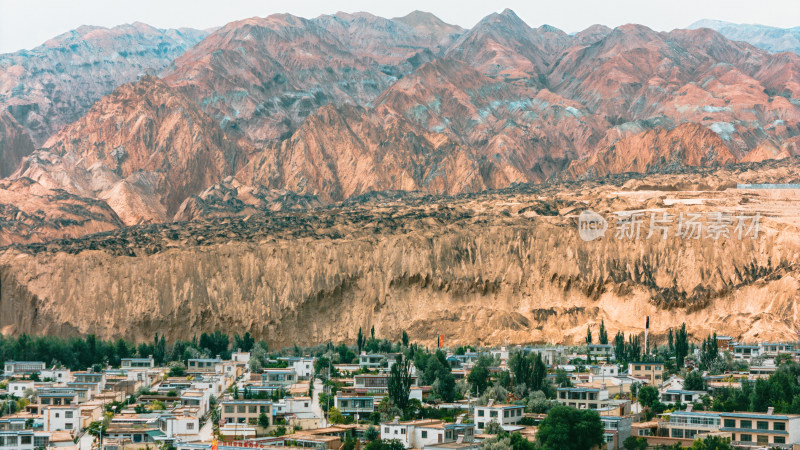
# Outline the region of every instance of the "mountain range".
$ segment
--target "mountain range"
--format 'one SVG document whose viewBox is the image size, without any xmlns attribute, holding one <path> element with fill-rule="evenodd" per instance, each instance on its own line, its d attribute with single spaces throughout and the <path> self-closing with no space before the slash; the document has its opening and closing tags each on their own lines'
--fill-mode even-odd
<svg viewBox="0 0 800 450">
<path fill-rule="evenodd" d="M 800 53 L 800 26 L 791 28 L 780 28 L 754 24 L 737 24 L 729 22 L 717 20 L 704 19 L 689 25 L 688 29 L 708 28 L 719 32 L 728 39 L 747 42 L 757 47 L 774 53 L 787 52 Z"/>
<path fill-rule="evenodd" d="M 615 173 L 667 171 L 689 166 L 710 167 L 796 156 L 800 142 L 800 57 L 788 47 L 767 46 L 764 40 L 704 21 L 688 29 L 661 33 L 635 23 L 611 29 L 598 24 L 573 35 L 547 25 L 532 28 L 509 9 L 489 15 L 467 31 L 421 11 L 390 20 L 365 13 L 339 13 L 308 19 L 285 14 L 236 21 L 212 30 L 161 30 L 139 23 L 112 28 L 83 27 L 58 37 L 33 50 L 0 56 L 0 177 L 6 177 L 0 189 L 1 243 L 36 242 L 135 225 L 317 207 L 347 200 L 369 192 L 391 190 L 451 194 L 504 188 L 519 183 L 604 177 Z"/>
</svg>

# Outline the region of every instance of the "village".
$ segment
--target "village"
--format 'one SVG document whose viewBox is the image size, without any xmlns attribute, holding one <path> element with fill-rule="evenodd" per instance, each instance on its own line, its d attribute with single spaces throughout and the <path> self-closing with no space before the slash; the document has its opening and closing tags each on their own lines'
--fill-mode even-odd
<svg viewBox="0 0 800 450">
<path fill-rule="evenodd" d="M 744 343 L 727 336 L 712 335 L 700 343 L 689 343 L 684 326 L 652 349 L 636 335 L 608 337 L 602 324 L 596 340 L 589 327 L 584 345 L 469 347 L 446 348 L 442 335 L 430 346 L 410 342 L 406 333 L 396 344 L 360 333 L 355 345 L 339 344 L 271 352 L 266 345 L 247 336 L 228 345 L 226 336 L 219 355 L 201 355 L 188 343 L 177 342 L 170 353 L 162 337 L 114 363 L 97 363 L 80 371 L 42 361 L 4 360 L 0 389 L 0 450 L 69 449 L 92 450 L 219 450 L 298 447 L 333 450 L 382 449 L 595 448 L 618 449 L 676 448 L 800 448 L 799 345 L 791 342 Z M 729 447 L 696 447 L 697 442 L 725 442 Z"/>
</svg>

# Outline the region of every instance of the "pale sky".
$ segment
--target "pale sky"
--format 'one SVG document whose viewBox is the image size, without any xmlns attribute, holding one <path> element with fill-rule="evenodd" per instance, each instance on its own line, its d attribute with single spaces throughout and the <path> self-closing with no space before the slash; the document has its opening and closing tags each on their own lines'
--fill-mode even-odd
<svg viewBox="0 0 800 450">
<path fill-rule="evenodd" d="M 612 27 L 627 23 L 639 23 L 660 31 L 682 28 L 699 19 L 708 18 L 739 23 L 755 23 L 785 28 L 800 26 L 800 0 L 537 0 L 506 0 L 501 2 L 480 0 L 262 0 L 0 0 L 0 53 L 32 48 L 59 34 L 82 25 L 112 26 L 139 21 L 161 28 L 177 28 L 182 27 L 205 28 L 220 26 L 234 20 L 285 12 L 308 18 L 339 11 L 352 12 L 363 11 L 389 18 L 404 15 L 416 9 L 431 12 L 447 22 L 469 28 L 486 15 L 509 7 L 531 26 L 549 24 L 568 32 L 577 32 L 597 22 Z"/>
</svg>

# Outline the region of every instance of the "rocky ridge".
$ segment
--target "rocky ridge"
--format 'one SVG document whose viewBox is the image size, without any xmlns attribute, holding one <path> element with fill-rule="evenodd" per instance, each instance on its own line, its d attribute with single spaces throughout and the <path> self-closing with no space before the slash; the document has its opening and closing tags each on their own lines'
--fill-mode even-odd
<svg viewBox="0 0 800 450">
<path fill-rule="evenodd" d="M 377 336 L 396 339 L 405 328 L 413 339 L 426 342 L 441 332 L 450 343 L 502 344 L 536 342 L 579 342 L 587 325 L 604 320 L 610 332 L 642 330 L 644 315 L 649 315 L 655 336 L 684 321 L 693 335 L 701 337 L 712 331 L 747 340 L 787 339 L 794 335 L 798 316 L 800 232 L 796 190 L 737 190 L 736 182 L 800 183 L 800 159 L 790 158 L 780 161 L 702 169 L 677 168 L 673 173 L 613 175 L 605 179 L 517 186 L 498 191 L 450 196 L 399 193 L 369 194 L 343 204 L 309 211 L 288 211 L 169 224 L 142 225 L 75 239 L 10 247 L 0 253 L 0 324 L 4 333 L 43 332 L 58 334 L 93 333 L 106 337 L 149 339 L 155 330 L 175 339 L 222 326 L 247 329 L 276 346 L 353 339 L 357 328 L 375 325 Z M 610 219 L 621 212 L 713 215 L 722 212 L 762 214 L 759 236 L 683 239 L 670 232 L 667 238 L 617 239 L 614 222 L 604 238 L 586 243 L 577 236 L 578 214 L 589 208 Z"/>
</svg>

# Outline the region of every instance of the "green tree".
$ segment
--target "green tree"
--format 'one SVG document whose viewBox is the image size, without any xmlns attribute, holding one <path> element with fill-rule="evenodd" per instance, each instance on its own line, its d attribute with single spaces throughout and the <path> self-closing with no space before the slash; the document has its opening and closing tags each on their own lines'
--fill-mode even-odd
<svg viewBox="0 0 800 450">
<path fill-rule="evenodd" d="M 601 446 L 604 442 L 604 431 L 600 417 L 596 411 L 590 410 L 580 410 L 564 406 L 556 406 L 551 408 L 544 420 L 540 423 L 536 437 L 544 450 L 586 450 Z"/>
<path fill-rule="evenodd" d="M 358 354 L 360 355 L 364 347 L 365 342 L 365 338 L 363 334 L 362 329 L 363 328 L 359 327 L 357 338 L 357 346 Z"/>
<path fill-rule="evenodd" d="M 615 356 L 616 360 L 621 363 L 626 363 L 628 362 L 625 351 L 626 349 L 624 335 L 622 332 L 618 332 L 615 336 L 614 340 L 614 344 Z"/>
<path fill-rule="evenodd" d="M 334 406 L 329 409 L 328 414 L 328 418 L 330 423 L 335 424 L 341 424 L 345 423 L 346 419 L 345 418 L 339 409 Z"/>
<path fill-rule="evenodd" d="M 405 450 L 404 445 L 398 440 L 389 440 L 377 439 L 372 441 L 365 446 L 365 450 Z"/>
<path fill-rule="evenodd" d="M 586 344 L 592 344 L 593 340 L 593 338 L 590 326 L 587 326 L 587 332 L 585 340 Z"/>
<path fill-rule="evenodd" d="M 380 438 L 380 433 L 376 427 L 372 425 L 370 425 L 365 431 L 364 436 L 367 441 L 370 442 L 374 441 Z"/>
<path fill-rule="evenodd" d="M 558 387 L 572 387 L 572 383 L 570 377 L 564 369 L 559 368 L 556 372 L 555 382 Z"/>
<path fill-rule="evenodd" d="M 502 432 L 503 431 L 499 423 L 496 419 L 492 419 L 486 426 L 485 430 L 484 430 L 486 434 L 491 434 L 496 435 Z"/>
<path fill-rule="evenodd" d="M 409 344 L 409 337 L 406 331 L 405 330 L 402 332 L 401 341 L 402 345 L 404 348 L 408 348 Z"/>
<path fill-rule="evenodd" d="M 685 323 L 683 323 L 681 327 L 678 331 L 675 336 L 675 342 L 674 344 L 675 348 L 676 366 L 679 368 L 683 368 L 685 359 L 688 354 L 689 349 L 688 336 Z"/>
<path fill-rule="evenodd" d="M 717 359 L 719 355 L 716 340 L 717 342 L 716 332 L 712 335 L 710 335 L 701 343 L 700 364 L 704 369 L 709 370 Z"/>
<path fill-rule="evenodd" d="M 244 352 L 250 352 L 255 344 L 255 340 L 248 331 L 241 336 L 237 334 L 234 335 L 234 344 L 236 348 Z"/>
<path fill-rule="evenodd" d="M 706 384 L 705 380 L 698 370 L 687 373 L 684 379 L 684 389 L 688 390 L 701 391 L 706 389 Z"/>
<path fill-rule="evenodd" d="M 472 387 L 472 392 L 477 391 L 478 395 L 482 394 L 488 386 L 490 373 L 489 372 L 489 368 L 492 362 L 492 359 L 485 356 L 480 356 L 467 377 L 468 384 L 469 382 Z"/>
<path fill-rule="evenodd" d="M 457 391 L 456 390 L 456 381 L 454 377 L 451 372 L 448 372 L 436 379 L 436 393 L 441 397 L 442 401 L 447 402 L 453 402 L 455 399 Z"/>
<path fill-rule="evenodd" d="M 648 446 L 648 442 L 645 438 L 634 436 L 630 436 L 624 440 L 623 445 L 624 450 L 647 450 Z"/>
<path fill-rule="evenodd" d="M 265 429 L 269 427 L 270 425 L 269 418 L 265 413 L 261 413 L 258 417 L 258 423 L 260 427 Z"/>
<path fill-rule="evenodd" d="M 392 401 L 400 410 L 405 412 L 409 402 L 410 388 L 411 384 L 410 365 L 410 361 L 401 354 L 398 354 L 396 362 L 392 366 L 387 382 L 388 396 Z"/>
<path fill-rule="evenodd" d="M 733 448 L 730 444 L 730 439 L 717 436 L 709 436 L 703 439 L 698 439 L 694 441 L 692 447 L 691 445 L 691 450 L 733 450 Z"/>
<path fill-rule="evenodd" d="M 601 320 L 601 322 L 599 330 L 599 343 L 604 345 L 609 343 L 608 342 L 608 337 L 606 329 L 603 320 Z"/>
<path fill-rule="evenodd" d="M 651 386 L 644 386 L 639 389 L 638 394 L 638 400 L 641 405 L 645 407 L 651 407 L 655 405 L 658 400 L 658 391 L 655 387 Z"/>
<path fill-rule="evenodd" d="M 532 391 L 542 390 L 545 382 L 546 374 L 546 367 L 538 353 L 532 352 L 526 355 L 522 352 L 515 352 L 509 360 L 509 366 L 514 376 L 513 385 L 523 385 Z"/>
<path fill-rule="evenodd" d="M 181 377 L 185 376 L 186 372 L 186 368 L 182 361 L 177 361 L 170 363 L 168 375 L 170 377 Z"/>
</svg>

